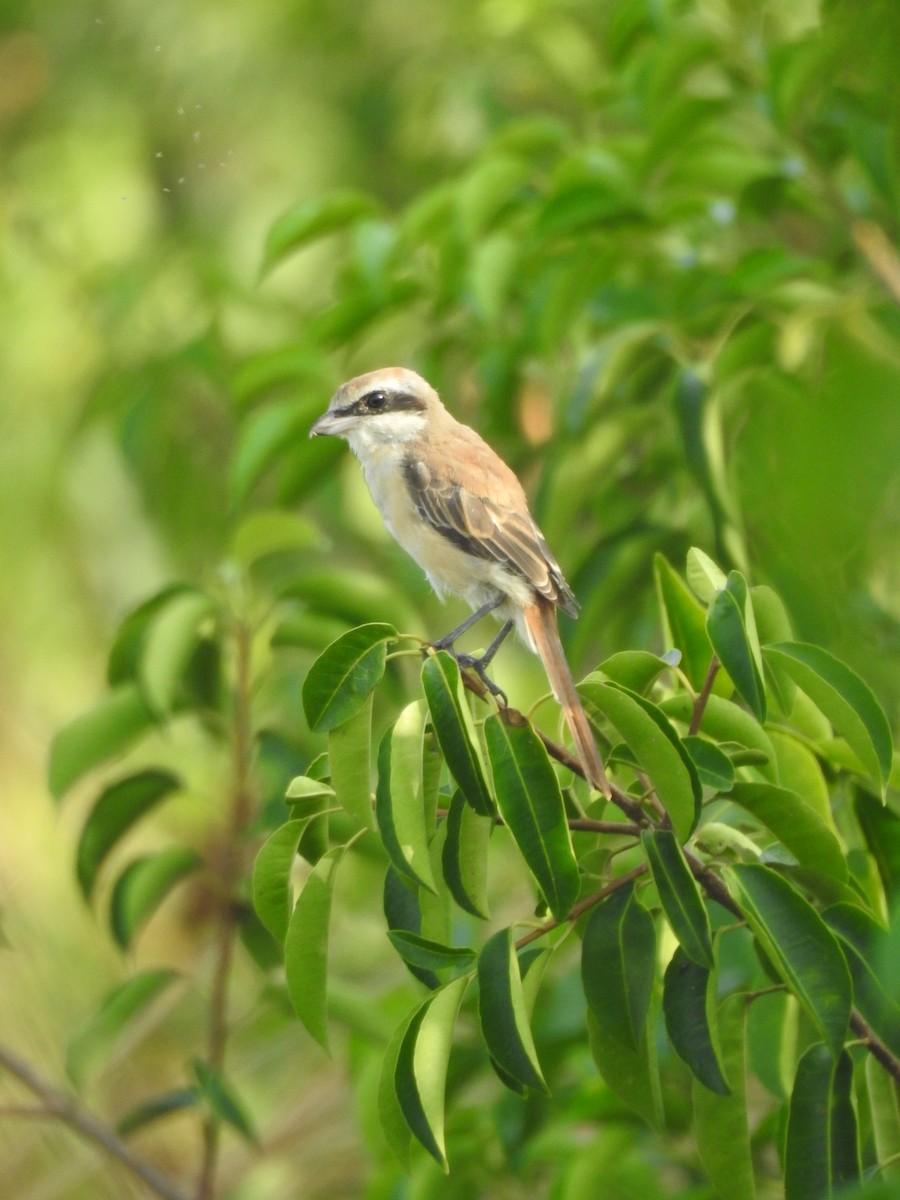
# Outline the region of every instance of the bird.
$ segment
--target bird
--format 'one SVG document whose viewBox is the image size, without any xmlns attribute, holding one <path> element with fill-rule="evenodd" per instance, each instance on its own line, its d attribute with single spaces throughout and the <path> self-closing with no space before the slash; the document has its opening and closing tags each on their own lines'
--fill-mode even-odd
<svg viewBox="0 0 900 1200">
<path fill-rule="evenodd" d="M 432 647 L 449 650 L 463 666 L 473 667 L 492 692 L 502 695 L 485 670 L 513 625 L 524 642 L 539 656 L 567 722 L 588 784 L 608 798 L 612 791 L 560 642 L 556 609 L 577 617 L 578 603 L 530 510 L 519 478 L 475 430 L 453 418 L 433 387 L 415 371 L 405 367 L 387 367 L 354 377 L 335 390 L 326 410 L 313 424 L 308 435 L 343 437 L 362 466 L 367 486 L 390 534 L 421 568 L 438 596 L 462 596 L 474 612 Z M 460 635 L 491 611 L 504 621 L 498 634 L 481 657 L 456 654 L 453 647 Z"/>
</svg>

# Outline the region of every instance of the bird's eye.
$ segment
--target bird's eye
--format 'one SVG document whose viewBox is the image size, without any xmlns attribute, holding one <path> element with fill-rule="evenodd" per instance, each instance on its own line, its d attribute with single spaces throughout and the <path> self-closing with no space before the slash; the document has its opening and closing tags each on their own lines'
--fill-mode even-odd
<svg viewBox="0 0 900 1200">
<path fill-rule="evenodd" d="M 375 413 L 384 411 L 387 406 L 388 400 L 387 394 L 382 390 L 375 390 L 365 395 L 363 401 L 367 411 Z"/>
</svg>

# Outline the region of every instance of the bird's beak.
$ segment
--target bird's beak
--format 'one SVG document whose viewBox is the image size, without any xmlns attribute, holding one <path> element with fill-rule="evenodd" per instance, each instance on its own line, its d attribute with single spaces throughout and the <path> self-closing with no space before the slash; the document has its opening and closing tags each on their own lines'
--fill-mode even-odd
<svg viewBox="0 0 900 1200">
<path fill-rule="evenodd" d="M 327 411 L 313 423 L 308 434 L 310 438 L 321 435 L 332 435 L 338 432 L 338 428 L 340 421 L 331 413 Z"/>
</svg>

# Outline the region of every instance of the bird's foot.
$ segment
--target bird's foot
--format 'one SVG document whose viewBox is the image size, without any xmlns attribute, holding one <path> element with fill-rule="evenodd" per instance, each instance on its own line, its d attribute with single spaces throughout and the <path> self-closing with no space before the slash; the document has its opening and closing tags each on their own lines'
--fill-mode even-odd
<svg viewBox="0 0 900 1200">
<path fill-rule="evenodd" d="M 492 655 L 477 656 L 457 653 L 451 650 L 453 656 L 461 668 L 468 668 L 472 670 L 485 686 L 491 695 L 502 700 L 504 706 L 508 708 L 508 699 L 506 694 L 487 674 L 487 669 Z"/>
</svg>

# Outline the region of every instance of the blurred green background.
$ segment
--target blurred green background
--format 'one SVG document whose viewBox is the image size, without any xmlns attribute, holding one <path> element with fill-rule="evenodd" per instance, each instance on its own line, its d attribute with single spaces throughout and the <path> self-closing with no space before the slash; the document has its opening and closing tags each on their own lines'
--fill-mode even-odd
<svg viewBox="0 0 900 1200">
<path fill-rule="evenodd" d="M 246 509 L 283 504 L 301 510 L 333 540 L 318 558 L 396 582 L 414 632 L 438 634 L 449 621 L 364 507 L 355 466 L 305 441 L 305 427 L 344 376 L 396 361 L 421 368 L 524 475 L 540 519 L 584 606 L 583 621 L 565 634 L 580 669 L 617 649 L 659 645 L 650 573 L 656 549 L 679 561 L 693 542 L 782 591 L 800 636 L 826 644 L 868 678 L 895 723 L 900 700 L 898 623 L 900 407 L 898 9 L 890 0 L 796 0 L 779 6 L 728 0 L 470 0 L 425 7 L 398 0 L 66 4 L 9 0 L 0 17 L 0 522 L 5 567 L 0 602 L 0 900 L 5 937 L 0 1037 L 60 1079 L 66 1039 L 122 972 L 125 963 L 75 889 L 71 859 L 87 796 L 55 808 L 45 788 L 46 750 L 55 730 L 102 695 L 108 643 L 127 609 L 172 579 L 212 580 Z M 242 1197 L 358 1195 L 370 1168 L 342 1058 L 328 1064 L 289 1021 L 260 1032 L 251 965 L 238 967 L 235 1072 L 246 1079 L 272 1151 L 254 1165 L 234 1146 Z M 16 1119 L 0 1120 L 5 1194 L 22 1198 L 142 1194 L 69 1136 Z M 150 1054 L 156 1076 L 177 1078 L 197 1009 L 186 1006 L 157 1039 L 127 1047 L 88 1097 L 102 1109 L 139 1091 Z M 195 952 L 185 900 L 141 940 L 138 963 L 189 965 Z M 294 253 L 272 242 L 278 217 L 304 203 L 356 213 Z M 176 1173 L 191 1161 L 193 1132 L 179 1117 L 144 1143 Z M 179 830 L 215 820 L 213 786 L 172 820 Z M 357 973 L 377 992 L 379 964 L 364 957 Z M 320 600 L 316 616 L 346 625 L 347 612 Z M 378 928 L 375 902 L 347 936 Z M 522 686 L 541 691 L 529 665 Z"/>
</svg>

